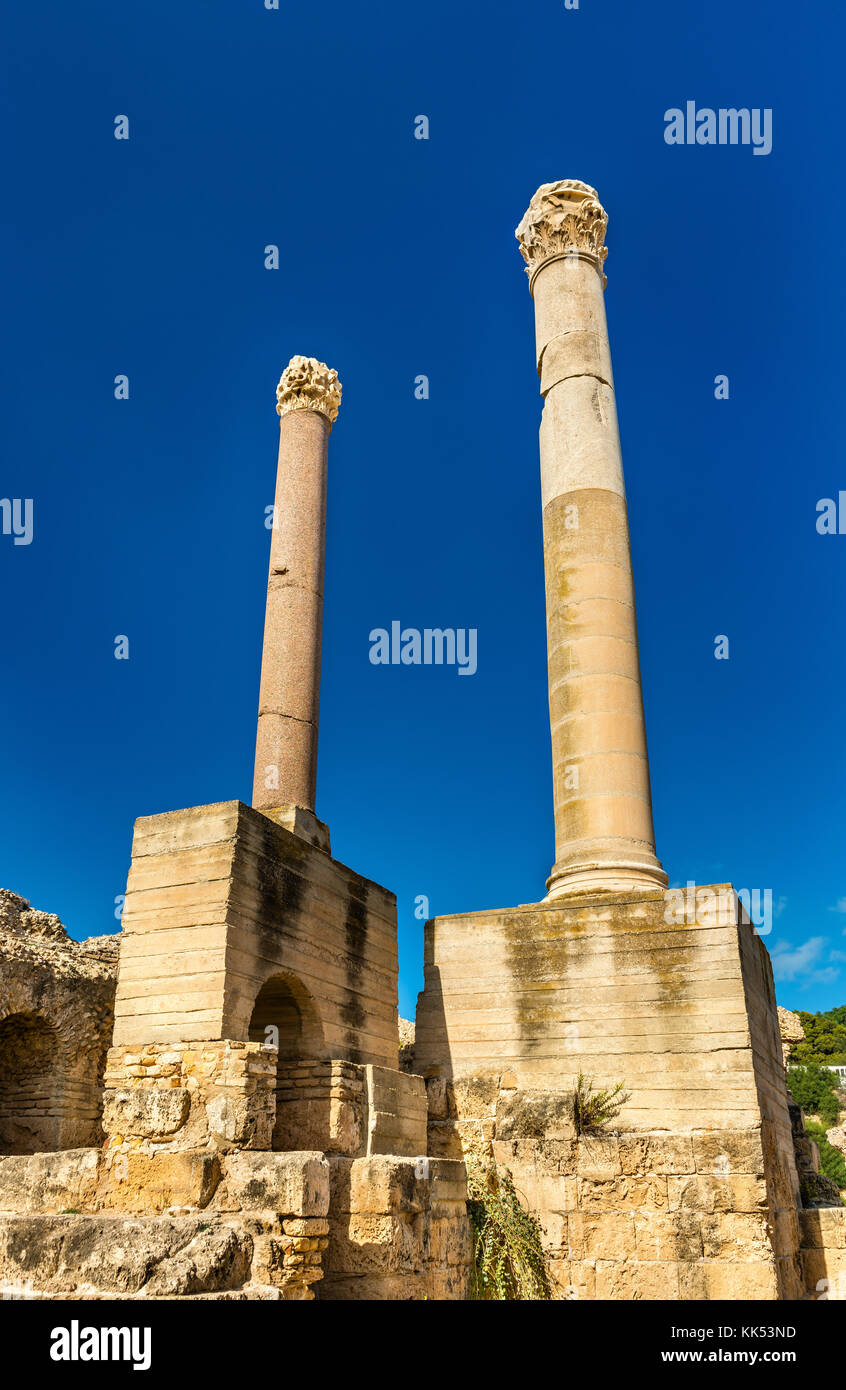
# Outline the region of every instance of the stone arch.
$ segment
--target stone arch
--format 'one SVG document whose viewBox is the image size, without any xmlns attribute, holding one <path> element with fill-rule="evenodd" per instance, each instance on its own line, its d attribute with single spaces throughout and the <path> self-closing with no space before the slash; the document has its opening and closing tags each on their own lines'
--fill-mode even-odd
<svg viewBox="0 0 846 1390">
<path fill-rule="evenodd" d="M 64 1083 L 63 1050 L 57 1030 L 42 1014 L 34 1011 L 20 1011 L 7 1014 L 0 1022 L 0 1154 L 20 1154 L 52 1151 L 61 1147 L 67 1106 Z"/>
<path fill-rule="evenodd" d="M 328 1138 L 330 1105 L 330 1065 L 326 1058 L 322 1024 L 317 1006 L 311 994 L 298 978 L 289 974 L 275 973 L 267 978 L 256 996 L 249 1026 L 249 1041 L 278 1047 L 276 1082 L 276 1114 L 272 1142 L 273 1150 L 324 1149 Z"/>
<path fill-rule="evenodd" d="M 268 1043 L 267 1028 L 277 1029 L 273 1037 L 278 1037 L 278 1050 L 280 1059 L 318 1059 L 324 1056 L 323 1031 L 317 1007 L 309 991 L 294 975 L 276 973 L 266 979 L 255 999 L 249 1026 L 249 1041 Z"/>
</svg>

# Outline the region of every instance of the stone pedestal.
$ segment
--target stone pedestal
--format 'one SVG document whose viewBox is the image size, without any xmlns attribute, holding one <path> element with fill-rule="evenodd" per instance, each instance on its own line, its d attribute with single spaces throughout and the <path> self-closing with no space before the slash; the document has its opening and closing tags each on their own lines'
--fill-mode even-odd
<svg viewBox="0 0 846 1390">
<path fill-rule="evenodd" d="M 429 1080 L 429 1153 L 457 1157 L 463 1153 L 507 1167 L 540 1220 L 557 1277 L 584 1298 L 793 1298 L 800 1290 L 797 1208 L 800 1204 L 769 957 L 729 884 L 700 888 L 693 902 L 672 891 L 562 900 L 513 909 L 436 918 L 426 929 L 425 987 L 418 1006 L 414 1066 Z M 619 1118 L 594 1135 L 581 1133 L 574 1117 L 574 1094 L 580 1072 L 598 1092 L 623 1081 L 628 1097 Z"/>
<path fill-rule="evenodd" d="M 291 1056 L 398 1067 L 396 901 L 393 894 L 331 858 L 329 854 L 243 803 L 232 801 L 140 818 L 135 825 L 132 862 L 128 879 L 115 1010 L 114 1046 L 231 1040 L 264 1043 L 266 1028 L 277 1028 L 279 1049 Z"/>
</svg>

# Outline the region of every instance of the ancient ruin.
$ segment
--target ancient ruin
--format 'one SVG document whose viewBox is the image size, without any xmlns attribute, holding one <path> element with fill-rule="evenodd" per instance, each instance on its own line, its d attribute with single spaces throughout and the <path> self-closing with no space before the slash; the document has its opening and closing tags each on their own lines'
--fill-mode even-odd
<svg viewBox="0 0 846 1390">
<path fill-rule="evenodd" d="M 398 1025 L 396 898 L 335 859 L 315 806 L 329 439 L 342 402 L 338 374 L 313 358 L 293 357 L 277 388 L 280 437 L 251 807 L 237 800 L 144 816 L 136 821 L 121 935 L 71 942 L 59 921 L 10 893 L 0 893 L 0 1278 L 15 1297 L 465 1299 L 472 1294 L 472 1241 L 467 1209 L 466 1168 L 509 1170 L 527 1208 L 538 1216 L 556 1298 L 795 1299 L 846 1294 L 846 1207 L 816 1178 L 820 1160 L 789 1097 L 769 954 L 728 883 L 700 887 L 692 911 L 679 912 L 655 849 L 625 493 L 604 302 L 607 217 L 593 188 L 572 179 L 540 187 L 517 231 L 535 309 L 553 779 L 555 858 L 542 900 L 430 921 L 415 1035 Z M 591 1121 L 589 1087 L 626 1090 L 613 1126 Z"/>
</svg>

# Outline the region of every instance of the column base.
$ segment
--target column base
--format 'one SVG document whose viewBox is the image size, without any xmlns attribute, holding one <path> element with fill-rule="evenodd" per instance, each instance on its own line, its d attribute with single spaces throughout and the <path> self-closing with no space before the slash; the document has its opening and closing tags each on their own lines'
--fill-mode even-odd
<svg viewBox="0 0 846 1390">
<path fill-rule="evenodd" d="M 317 818 L 311 810 L 295 805 L 284 805 L 271 808 L 261 807 L 260 813 L 326 853 L 331 853 L 330 844 L 330 834 L 328 826 Z"/>
<path fill-rule="evenodd" d="M 595 892 L 625 893 L 664 890 L 668 883 L 668 877 L 657 858 L 644 858 L 606 863 L 590 862 L 568 866 L 554 866 L 546 885 L 547 889 L 546 902 L 574 895 L 583 895 Z"/>
</svg>

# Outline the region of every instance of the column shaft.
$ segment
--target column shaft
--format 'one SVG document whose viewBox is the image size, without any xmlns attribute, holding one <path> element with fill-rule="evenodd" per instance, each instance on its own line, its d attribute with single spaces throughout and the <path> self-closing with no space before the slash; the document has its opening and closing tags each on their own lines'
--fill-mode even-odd
<svg viewBox="0 0 846 1390">
<path fill-rule="evenodd" d="M 332 424 L 337 416 L 341 392 L 336 373 L 314 359 L 294 357 L 282 375 L 277 392 L 280 433 L 262 661 L 252 805 L 258 809 L 285 814 L 275 816 L 292 827 L 312 832 L 314 821 L 293 815 L 295 811 L 314 813 L 317 766 L 322 634 L 328 446 Z"/>
<path fill-rule="evenodd" d="M 540 439 L 556 858 L 547 886 L 550 897 L 594 889 L 620 890 L 664 886 L 667 881 L 655 853 L 626 502 L 604 303 L 603 247 L 605 216 L 588 186 L 570 182 L 543 188 L 558 191 L 557 203 L 540 189 L 518 234 L 529 264 L 536 319 L 537 362 L 544 402 Z M 538 222 L 547 240 L 538 244 Z"/>
<path fill-rule="evenodd" d="M 279 460 L 271 547 L 258 716 L 253 804 L 257 809 L 292 804 L 313 811 L 315 803 L 318 739 L 325 543 L 326 494 L 329 422 L 322 413 L 297 409 L 280 420 Z"/>
</svg>

